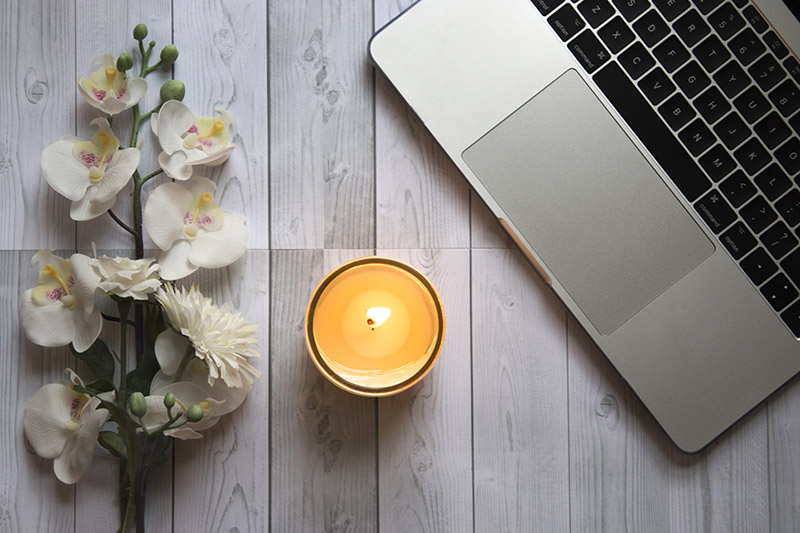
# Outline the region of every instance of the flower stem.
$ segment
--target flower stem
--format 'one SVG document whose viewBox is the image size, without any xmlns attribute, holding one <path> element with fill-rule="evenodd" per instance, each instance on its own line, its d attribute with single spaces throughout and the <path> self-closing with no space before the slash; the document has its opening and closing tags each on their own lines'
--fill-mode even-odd
<svg viewBox="0 0 800 533">
<path fill-rule="evenodd" d="M 120 394 L 118 398 L 118 405 L 124 409 L 127 401 L 127 333 L 128 323 L 127 319 L 131 306 L 129 301 L 121 300 L 117 302 L 119 314 L 120 328 L 120 389 Z"/>
<path fill-rule="evenodd" d="M 195 355 L 195 351 L 193 346 L 190 341 L 188 345 L 183 358 L 180 363 L 178 368 L 173 378 L 172 383 L 179 381 L 182 375 Z"/>
<path fill-rule="evenodd" d="M 145 183 L 151 179 L 163 173 L 163 169 L 159 169 L 155 171 L 154 171 L 143 178 L 141 178 L 141 182 Z"/>
<path fill-rule="evenodd" d="M 128 232 L 135 236 L 136 234 L 134 230 L 120 219 L 113 211 L 109 209 L 108 212 L 112 219 L 121 227 Z"/>
</svg>

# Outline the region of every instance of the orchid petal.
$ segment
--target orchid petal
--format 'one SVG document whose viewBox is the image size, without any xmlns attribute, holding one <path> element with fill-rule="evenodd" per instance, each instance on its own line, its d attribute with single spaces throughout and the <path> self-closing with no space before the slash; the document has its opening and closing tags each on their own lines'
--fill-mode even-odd
<svg viewBox="0 0 800 533">
<path fill-rule="evenodd" d="M 57 192 L 63 196 L 73 201 L 81 199 L 90 185 L 89 169 L 76 160 L 72 153 L 72 148 L 76 142 L 71 138 L 64 137 L 44 149 L 41 156 L 41 162 L 42 172 L 49 185 Z"/>
<path fill-rule="evenodd" d="M 158 157 L 158 162 L 162 169 L 168 177 L 181 181 L 185 181 L 192 176 L 192 169 L 190 164 L 187 164 L 188 158 L 187 153 L 182 151 L 178 151 L 169 156 L 166 152 L 161 152 Z"/>
<path fill-rule="evenodd" d="M 58 479 L 67 484 L 72 484 L 78 481 L 88 469 L 95 449 L 101 425 L 108 419 L 109 413 L 107 409 L 95 409 L 91 402 L 86 408 L 80 419 L 80 425 L 74 437 L 68 440 L 63 452 L 54 460 L 54 471 Z"/>
<path fill-rule="evenodd" d="M 194 124 L 194 116 L 186 105 L 176 100 L 169 100 L 163 104 L 160 110 L 158 120 L 159 141 L 163 150 L 169 155 L 173 155 L 175 152 L 183 149 L 183 140 L 182 135 L 188 131 Z"/>
<path fill-rule="evenodd" d="M 72 432 L 64 425 L 71 419 L 70 407 L 74 399 L 80 395 L 63 384 L 53 383 L 44 386 L 35 392 L 26 405 L 23 417 L 23 426 L 25 435 L 36 453 L 41 457 L 51 459 L 60 456 Z"/>
<path fill-rule="evenodd" d="M 94 297 L 100 278 L 96 271 L 92 268 L 91 263 L 92 259 L 85 255 L 76 253 L 71 256 L 69 260 L 71 270 L 75 283 L 72 289 L 84 314 L 89 314 L 95 308 Z"/>
<path fill-rule="evenodd" d="M 226 213 L 225 222 L 217 231 L 201 231 L 192 242 L 191 250 L 188 255 L 188 262 L 203 268 L 217 268 L 231 264 L 240 258 L 246 249 L 248 241 L 248 232 L 245 222 L 245 217 L 231 213 Z"/>
<path fill-rule="evenodd" d="M 75 312 L 71 313 L 74 324 L 74 337 L 71 341 L 76 352 L 83 353 L 91 347 L 97 339 L 102 329 L 102 316 L 99 309 L 95 308 L 90 314 L 86 315 L 80 312 Z"/>
<path fill-rule="evenodd" d="M 117 199 L 116 194 L 106 202 L 98 203 L 94 201 L 95 196 L 99 190 L 95 187 L 91 187 L 83 198 L 77 201 L 72 202 L 70 208 L 70 219 L 77 221 L 86 221 L 91 220 L 105 213 L 115 205 Z"/>
<path fill-rule="evenodd" d="M 189 343 L 188 339 L 168 328 L 160 334 L 157 338 L 154 346 L 156 358 L 163 373 L 170 376 L 174 376 L 183 358 Z"/>
<path fill-rule="evenodd" d="M 65 346 L 70 343 L 75 335 L 75 327 L 72 317 L 73 312 L 60 301 L 47 305 L 37 305 L 33 300 L 32 295 L 33 289 L 29 289 L 22 294 L 20 314 L 22 325 L 27 338 L 32 342 L 40 346 L 51 347 Z"/>
<path fill-rule="evenodd" d="M 192 206 L 192 194 L 180 185 L 173 183 L 165 183 L 153 190 L 145 206 L 143 218 L 148 233 L 155 244 L 162 250 L 169 250 L 177 240 L 185 239 L 183 218 Z"/>
<path fill-rule="evenodd" d="M 98 188 L 98 192 L 94 196 L 92 203 L 107 203 L 111 198 L 115 199 L 118 192 L 128 183 L 139 164 L 141 152 L 135 148 L 128 148 L 120 151 L 115 155 L 115 159 L 105 172 Z"/>
<path fill-rule="evenodd" d="M 165 280 L 173 280 L 180 279 L 189 275 L 197 270 L 197 266 L 188 261 L 188 257 L 191 251 L 191 242 L 184 240 L 175 242 L 171 248 L 163 253 L 159 259 L 158 262 L 161 267 L 161 277 Z"/>
</svg>

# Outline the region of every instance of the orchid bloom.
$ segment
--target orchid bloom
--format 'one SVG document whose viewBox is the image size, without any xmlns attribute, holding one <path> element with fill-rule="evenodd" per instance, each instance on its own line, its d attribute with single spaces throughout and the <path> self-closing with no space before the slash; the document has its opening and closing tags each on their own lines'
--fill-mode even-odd
<svg viewBox="0 0 800 533">
<path fill-rule="evenodd" d="M 95 306 L 94 296 L 99 282 L 99 277 L 89 264 L 90 258 L 81 254 L 74 254 L 67 260 L 54 255 L 51 250 L 41 250 L 33 256 L 32 265 L 36 264 L 39 271 L 38 286 L 23 293 L 21 300 L 21 319 L 23 328 L 28 339 L 36 344 L 47 347 L 63 346 L 72 343 L 75 350 L 80 353 L 86 351 L 98 338 L 102 325 L 101 313 Z"/>
<path fill-rule="evenodd" d="M 100 64 L 99 68 L 90 74 L 89 78 L 81 78 L 78 84 L 79 92 L 90 105 L 109 115 L 114 115 L 137 104 L 145 94 L 147 87 L 146 81 L 142 78 L 129 79 L 125 73 L 116 69 L 116 60 L 112 54 L 104 54 L 93 59 L 93 64 Z"/>
<path fill-rule="evenodd" d="M 112 131 L 106 118 L 99 118 L 92 121 L 91 125 L 96 126 L 99 131 L 87 142 L 74 137 L 65 137 L 45 148 L 41 157 L 41 164 L 44 177 L 54 190 L 72 201 L 70 215 L 73 220 L 83 221 L 92 219 L 106 212 L 115 204 L 118 193 L 128 182 L 139 164 L 140 150 L 133 148 L 120 149 L 120 142 Z"/>
<path fill-rule="evenodd" d="M 216 118 L 207 118 L 195 117 L 186 105 L 176 100 L 169 100 L 163 104 L 158 114 L 154 114 L 151 119 L 151 128 L 158 138 L 163 151 L 158 158 L 160 166 L 170 178 L 183 181 L 189 179 L 192 175 L 193 165 L 218 166 L 226 161 L 235 147 L 229 140 L 229 129 L 234 120 L 233 114 L 225 110 L 218 109 L 220 116 Z"/>
<path fill-rule="evenodd" d="M 176 183 L 164 183 L 152 191 L 144 210 L 144 223 L 153 242 L 164 252 L 158 260 L 161 267 L 161 277 L 166 280 L 175 280 L 189 275 L 199 268 L 217 268 L 229 265 L 241 257 L 247 247 L 248 235 L 244 217 L 220 209 L 212 194 L 217 189 L 213 181 L 203 177 L 196 177 L 188 184 L 193 187 L 189 190 Z"/>
<path fill-rule="evenodd" d="M 72 370 L 66 369 L 72 381 L 69 386 L 57 382 L 43 386 L 31 397 L 26 406 L 23 418 L 23 428 L 27 438 L 37 455 L 49 459 L 54 459 L 54 471 L 59 480 L 67 484 L 76 483 L 88 469 L 95 447 L 101 427 L 109 417 L 108 409 L 97 408 L 102 398 L 113 402 L 114 392 L 106 393 L 97 397 L 91 397 L 74 389 L 76 385 L 83 387 L 83 382 Z"/>
</svg>

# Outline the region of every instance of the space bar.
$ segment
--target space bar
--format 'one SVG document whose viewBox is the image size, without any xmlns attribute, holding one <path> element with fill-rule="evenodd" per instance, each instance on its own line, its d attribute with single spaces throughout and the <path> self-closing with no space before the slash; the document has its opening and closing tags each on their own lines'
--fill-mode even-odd
<svg viewBox="0 0 800 533">
<path fill-rule="evenodd" d="M 693 201 L 710 188 L 711 182 L 668 128 L 660 117 L 631 82 L 617 63 L 610 63 L 593 76 L 594 81 L 654 157 L 677 187 L 689 201 Z"/>
</svg>

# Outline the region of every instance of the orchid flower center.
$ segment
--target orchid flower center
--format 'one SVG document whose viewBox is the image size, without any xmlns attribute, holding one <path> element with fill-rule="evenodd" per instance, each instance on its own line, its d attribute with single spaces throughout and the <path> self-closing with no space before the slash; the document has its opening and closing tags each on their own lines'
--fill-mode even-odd
<svg viewBox="0 0 800 533">
<path fill-rule="evenodd" d="M 64 427 L 74 433 L 78 430 L 80 426 L 79 420 L 83 411 L 88 404 L 88 395 L 79 392 L 78 397 L 73 399 L 70 410 L 71 416 L 70 420 L 69 420 L 64 423 Z M 74 391 L 75 389 L 75 383 L 72 383 L 69 388 Z"/>
<path fill-rule="evenodd" d="M 197 207 L 188 223 L 185 227 L 184 231 L 185 235 L 191 238 L 196 236 L 198 231 L 197 221 L 203 207 L 214 199 L 210 193 L 204 193 L 199 197 Z"/>
<path fill-rule="evenodd" d="M 42 269 L 43 274 L 53 277 L 59 284 L 66 295 L 60 297 L 60 301 L 67 307 L 71 309 L 76 305 L 77 301 L 74 295 L 71 294 L 68 284 L 66 283 L 56 269 L 52 264 L 46 264 Z"/>
<path fill-rule="evenodd" d="M 110 148 L 111 142 L 107 133 L 103 132 L 99 132 L 98 137 L 103 146 L 103 151 L 97 166 L 91 166 L 89 170 L 89 176 L 91 181 L 96 184 L 100 182 L 104 176 L 104 172 L 102 168 L 106 161 Z"/>
<path fill-rule="evenodd" d="M 111 89 L 113 85 L 114 80 L 118 71 L 115 66 L 109 66 L 105 68 L 105 73 L 108 84 L 109 89 Z"/>
<path fill-rule="evenodd" d="M 197 139 L 208 138 L 220 132 L 224 129 L 224 122 L 221 120 L 216 120 L 213 125 L 211 130 L 207 133 L 202 135 L 198 135 Z"/>
<path fill-rule="evenodd" d="M 204 140 L 213 137 L 223 131 L 225 127 L 225 123 L 221 120 L 217 119 L 213 123 L 210 130 L 206 133 L 202 134 L 198 134 L 197 126 L 196 125 L 191 128 L 188 135 L 184 138 L 183 143 L 186 148 L 191 149 L 195 148 L 199 141 L 200 147 L 213 145 L 212 140 Z"/>
</svg>

